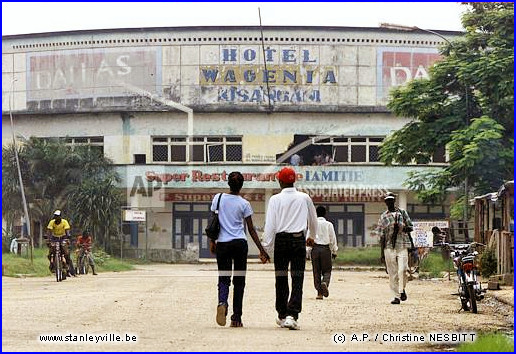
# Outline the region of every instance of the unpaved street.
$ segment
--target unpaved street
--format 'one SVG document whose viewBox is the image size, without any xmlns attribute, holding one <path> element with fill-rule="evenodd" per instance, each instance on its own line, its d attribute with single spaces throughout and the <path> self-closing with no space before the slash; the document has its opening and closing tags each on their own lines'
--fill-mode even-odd
<svg viewBox="0 0 516 354">
<path fill-rule="evenodd" d="M 407 287 L 408 301 L 397 306 L 391 305 L 387 277 L 384 272 L 357 272 L 333 271 L 329 298 L 317 301 L 310 269 L 306 270 L 303 309 L 299 322 L 301 329 L 297 332 L 277 327 L 275 323 L 276 313 L 274 307 L 274 274 L 272 265 L 250 264 L 244 301 L 243 328 L 218 327 L 215 321 L 217 272 L 215 263 L 190 265 L 140 265 L 136 271 L 83 276 L 56 283 L 53 278 L 2 278 L 2 351 L 350 351 L 422 351 L 443 349 L 443 345 L 428 344 L 428 333 L 476 332 L 480 330 L 506 329 L 513 320 L 513 308 L 496 304 L 489 297 L 479 304 L 479 314 L 458 313 L 459 301 L 452 293 L 456 292 L 455 281 L 411 281 Z M 119 335 L 124 342 L 78 342 L 46 343 L 39 341 L 39 335 L 60 335 L 64 337 L 69 334 L 94 336 Z M 395 343 L 382 340 L 382 333 L 408 333 L 425 335 L 425 343 Z M 365 332 L 371 341 L 351 342 L 353 333 L 361 336 Z M 335 344 L 334 339 L 336 334 L 346 334 L 345 344 Z M 128 335 L 137 342 L 125 341 Z"/>
</svg>

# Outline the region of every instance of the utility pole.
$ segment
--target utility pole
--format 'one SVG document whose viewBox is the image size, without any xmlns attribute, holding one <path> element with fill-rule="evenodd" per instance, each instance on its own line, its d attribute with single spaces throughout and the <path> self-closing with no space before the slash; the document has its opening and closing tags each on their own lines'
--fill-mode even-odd
<svg viewBox="0 0 516 354">
<path fill-rule="evenodd" d="M 25 193 L 24 190 L 24 186 L 21 171 L 16 140 L 15 135 L 14 122 L 12 112 L 12 108 L 14 96 L 14 82 L 18 80 L 14 76 L 11 82 L 11 89 L 9 103 L 9 112 L 11 128 L 13 144 L 18 175 L 23 207 L 25 220 L 27 227 L 27 231 L 30 244 L 30 252 L 31 264 L 33 264 L 33 241 L 31 229 L 31 224 L 29 216 Z M 23 231 L 23 224 L 22 229 Z"/>
<path fill-rule="evenodd" d="M 264 44 L 264 39 L 262 23 L 261 16 L 260 8 L 258 8 L 259 19 L 261 36 L 262 52 L 263 54 L 264 68 L 266 75 L 265 74 L 266 80 L 267 93 L 268 101 L 268 113 L 272 113 L 272 108 L 270 96 L 270 93 L 269 78 L 267 66 L 266 55 Z"/>
</svg>

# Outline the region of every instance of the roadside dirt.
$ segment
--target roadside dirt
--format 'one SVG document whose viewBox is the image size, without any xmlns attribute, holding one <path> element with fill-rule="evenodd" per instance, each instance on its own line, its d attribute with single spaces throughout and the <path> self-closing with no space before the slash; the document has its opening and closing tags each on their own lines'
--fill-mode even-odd
<svg viewBox="0 0 516 354">
<path fill-rule="evenodd" d="M 2 278 L 2 351 L 418 351 L 441 350 L 451 347 L 449 343 L 430 343 L 430 333 L 468 333 L 497 330 L 513 331 L 514 308 L 494 301 L 488 292 L 486 299 L 480 303 L 478 314 L 458 312 L 460 306 L 454 281 L 440 280 L 416 280 L 409 282 L 407 289 L 408 300 L 400 305 L 391 305 L 387 275 L 383 272 L 363 272 L 333 271 L 330 287 L 330 297 L 316 301 L 311 270 L 307 269 L 305 276 L 303 308 L 299 321 L 300 330 L 294 331 L 279 328 L 275 323 L 276 313 L 274 307 L 274 274 L 272 265 L 250 264 L 248 274 L 244 301 L 243 328 L 219 327 L 214 320 L 217 300 L 217 273 L 215 264 L 161 265 L 139 266 L 136 271 L 83 276 L 56 283 L 53 278 Z M 93 336 L 118 335 L 124 342 L 40 342 L 39 335 L 62 335 L 64 340 L 68 334 Z M 423 343 L 388 341 L 385 333 L 421 335 L 425 338 Z M 127 335 L 136 337 L 136 342 L 126 341 Z M 366 341 L 352 341 L 354 333 L 358 339 Z"/>
</svg>

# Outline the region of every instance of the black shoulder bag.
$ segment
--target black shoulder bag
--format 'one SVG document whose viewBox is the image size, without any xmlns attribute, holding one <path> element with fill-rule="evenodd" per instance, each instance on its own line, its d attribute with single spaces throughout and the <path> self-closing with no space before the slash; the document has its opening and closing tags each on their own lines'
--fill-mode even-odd
<svg viewBox="0 0 516 354">
<path fill-rule="evenodd" d="M 217 240 L 220 232 L 220 224 L 218 216 L 221 197 L 223 193 L 220 193 L 218 198 L 216 210 L 211 212 L 211 213 L 208 220 L 208 224 L 205 230 L 207 237 L 213 241 Z"/>
</svg>

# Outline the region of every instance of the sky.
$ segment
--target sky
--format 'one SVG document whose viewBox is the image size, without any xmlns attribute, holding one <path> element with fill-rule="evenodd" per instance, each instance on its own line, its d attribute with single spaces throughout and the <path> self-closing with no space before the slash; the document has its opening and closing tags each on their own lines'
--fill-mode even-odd
<svg viewBox="0 0 516 354">
<path fill-rule="evenodd" d="M 62 3 L 42 2 L 33 3 L 13 2 L 2 2 L 2 35 L 7 35 L 76 30 L 120 28 L 196 26 L 254 26 L 259 25 L 258 7 L 261 11 L 262 25 L 309 26 L 378 27 L 380 23 L 390 23 L 419 27 L 425 29 L 463 31 L 460 19 L 466 7 L 457 2 L 318 2 L 159 2 L 66 2 Z"/>
</svg>

